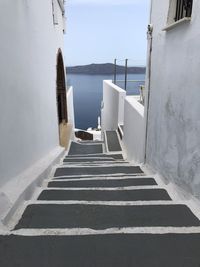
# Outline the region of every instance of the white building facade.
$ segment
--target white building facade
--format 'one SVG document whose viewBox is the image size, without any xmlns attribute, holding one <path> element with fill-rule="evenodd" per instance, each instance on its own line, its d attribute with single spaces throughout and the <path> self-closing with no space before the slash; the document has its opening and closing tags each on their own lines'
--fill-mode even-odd
<svg viewBox="0 0 200 267">
<path fill-rule="evenodd" d="M 149 106 L 147 127 L 146 162 L 157 171 L 165 177 L 184 187 L 188 191 L 195 195 L 200 196 L 200 113 L 200 89 L 199 91 L 200 81 L 199 69 L 200 63 L 199 53 L 200 39 L 200 30 L 199 32 L 200 19 L 199 15 L 200 9 L 200 3 L 198 0 L 188 1 L 166 0 L 162 1 L 156 0 L 152 0 L 151 15 L 150 23 L 153 28 L 152 37 L 152 52 L 149 56 L 151 62 L 148 67 L 149 78 L 147 74 L 147 84 L 149 84 Z"/>
<path fill-rule="evenodd" d="M 71 88 L 68 92 L 66 91 L 65 68 L 63 56 L 64 45 L 63 36 L 65 28 L 64 0 L 22 0 L 18 1 L 8 0 L 2 0 L 0 3 L 0 32 L 1 36 L 0 49 L 0 134 L 0 206 L 5 208 L 1 211 L 1 215 L 8 210 L 29 185 L 35 182 L 36 178 L 40 177 L 61 154 L 64 149 L 60 147 L 59 134 L 59 124 L 64 123 L 73 124 L 73 114 L 67 114 L 67 102 L 70 103 L 70 99 L 65 99 L 68 94 L 72 98 Z"/>
</svg>

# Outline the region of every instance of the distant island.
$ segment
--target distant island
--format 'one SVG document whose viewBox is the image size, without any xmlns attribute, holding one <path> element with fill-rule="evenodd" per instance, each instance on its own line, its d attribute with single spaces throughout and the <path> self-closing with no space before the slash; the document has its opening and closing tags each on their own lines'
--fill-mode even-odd
<svg viewBox="0 0 200 267">
<path fill-rule="evenodd" d="M 114 73 L 114 64 L 110 63 L 106 63 L 102 64 L 94 64 L 78 66 L 67 67 L 66 70 L 68 74 L 79 74 L 98 75 L 113 75 Z M 128 67 L 128 74 L 145 74 L 146 68 L 144 67 Z M 119 74 L 124 74 L 125 72 L 125 67 L 120 65 L 117 65 L 116 68 L 116 73 Z"/>
</svg>

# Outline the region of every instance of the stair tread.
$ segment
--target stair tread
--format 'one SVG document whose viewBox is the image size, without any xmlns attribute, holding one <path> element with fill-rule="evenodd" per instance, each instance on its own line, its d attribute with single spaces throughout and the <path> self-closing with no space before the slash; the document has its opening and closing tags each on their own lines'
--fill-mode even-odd
<svg viewBox="0 0 200 267">
<path fill-rule="evenodd" d="M 101 153 L 103 152 L 103 148 L 102 144 L 88 145 L 80 144 L 73 142 L 72 142 L 70 146 L 69 153 L 68 153 L 69 155 L 86 154 L 94 154 Z"/>
<path fill-rule="evenodd" d="M 106 159 L 102 158 L 88 158 L 78 159 L 80 158 L 76 159 L 71 158 L 69 159 L 66 158 L 62 161 L 65 162 L 69 163 L 72 162 L 96 162 L 100 161 L 99 162 L 103 161 L 104 162 L 108 161 L 109 162 L 115 162 L 116 160 L 112 158 L 104 158 Z"/>
<path fill-rule="evenodd" d="M 119 154 L 106 154 L 100 153 L 96 153 L 94 154 L 85 154 L 69 155 L 69 154 L 64 157 L 67 158 L 89 158 L 94 157 L 105 158 L 109 157 L 115 159 L 123 159 L 123 155 L 121 153 Z"/>
<path fill-rule="evenodd" d="M 60 176 L 73 175 L 90 175 L 109 174 L 124 173 L 126 174 L 143 173 L 143 172 L 139 166 L 106 166 L 104 167 L 100 166 L 96 167 L 70 167 L 57 168 L 55 172 L 54 177 Z"/>
<path fill-rule="evenodd" d="M 105 131 L 106 139 L 107 141 L 108 151 L 112 152 L 117 151 L 122 151 L 121 145 L 120 144 L 118 136 L 116 131 Z"/>
<path fill-rule="evenodd" d="M 86 267 L 90 266 L 101 267 L 109 267 L 113 266 L 118 267 L 126 266 L 151 267 L 181 267 L 185 266 L 192 267 L 198 267 L 200 260 L 200 255 L 199 251 L 200 243 L 200 234 L 168 234 L 164 235 L 140 234 L 110 234 L 112 235 L 72 236 L 18 236 L 14 235 L 10 236 L 0 236 L 0 260 L 1 266 L 7 267 L 14 266 L 24 266 L 34 267 L 36 266 L 51 267 L 59 266 L 64 266 L 77 267 Z"/>
<path fill-rule="evenodd" d="M 125 179 L 101 180 L 93 180 L 67 181 L 51 181 L 48 185 L 48 187 L 103 187 L 130 186 L 149 185 L 157 185 L 155 179 L 151 178 L 141 178 L 127 179 L 123 178 Z"/>
<path fill-rule="evenodd" d="M 174 226 L 178 227 L 185 226 L 200 226 L 200 222 L 193 214 L 187 206 L 183 205 L 155 205 L 133 206 L 125 206 L 95 205 L 89 205 L 71 204 L 67 205 L 65 204 L 61 205 L 57 204 L 34 204 L 27 207 L 21 219 L 15 229 L 26 228 L 82 228 L 103 229 L 115 227 L 121 227 L 164 226 Z"/>
<path fill-rule="evenodd" d="M 154 200 L 171 200 L 166 190 L 162 189 L 151 189 L 129 190 L 66 190 L 61 190 L 57 189 L 59 190 L 46 190 L 42 191 L 42 192 L 38 198 L 40 200 L 76 200 L 99 201 L 138 201 L 145 200 L 143 201 Z"/>
</svg>

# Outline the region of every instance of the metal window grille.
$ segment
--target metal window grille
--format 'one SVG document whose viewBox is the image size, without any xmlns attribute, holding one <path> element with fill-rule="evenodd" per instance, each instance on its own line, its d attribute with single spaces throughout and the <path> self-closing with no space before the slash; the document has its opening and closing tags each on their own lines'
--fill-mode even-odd
<svg viewBox="0 0 200 267">
<path fill-rule="evenodd" d="M 192 11 L 193 0 L 177 0 L 176 11 L 175 17 L 175 21 L 177 21 L 185 17 L 191 17 Z"/>
</svg>

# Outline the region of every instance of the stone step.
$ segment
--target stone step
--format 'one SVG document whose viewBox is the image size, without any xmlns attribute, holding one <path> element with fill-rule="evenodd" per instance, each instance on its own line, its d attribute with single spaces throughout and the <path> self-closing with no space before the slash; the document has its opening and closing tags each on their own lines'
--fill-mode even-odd
<svg viewBox="0 0 200 267">
<path fill-rule="evenodd" d="M 38 198 L 40 200 L 76 200 L 99 201 L 142 201 L 142 200 L 146 201 L 155 200 L 171 200 L 166 190 L 162 189 L 155 189 L 121 190 L 66 190 L 68 189 L 62 190 L 51 189 L 47 190 L 42 191 L 42 192 Z"/>
<path fill-rule="evenodd" d="M 19 236 L 15 235 L 7 236 L 0 236 L 0 265 L 3 267 L 21 266 L 19 267 L 35 267 L 37 266 L 48 267 L 64 266 L 75 267 L 125 267 L 129 266 L 136 267 L 199 267 L 200 255 L 199 251 L 200 245 L 200 234 L 170 234 L 162 235 L 158 234 L 154 235 L 150 234 L 109 234 L 111 235 L 73 236 Z"/>
<path fill-rule="evenodd" d="M 138 227 L 171 226 L 175 227 L 196 226 L 200 226 L 200 222 L 194 215 L 186 205 L 152 205 L 134 206 L 88 205 L 84 205 L 76 204 L 72 205 L 60 204 L 34 204 L 27 207 L 21 219 L 15 228 L 15 229 L 26 228 L 40 228 L 44 229 L 49 228 L 89 228 L 98 230 L 116 227 Z"/>
<path fill-rule="evenodd" d="M 146 178 L 148 177 L 143 174 L 144 173 L 140 174 L 121 174 L 115 173 L 117 174 L 109 174 L 91 175 L 75 175 L 63 176 L 53 177 L 53 180 L 51 181 L 56 181 L 60 180 L 60 181 L 77 180 L 86 180 L 84 179 L 93 180 L 97 180 L 102 179 L 102 178 L 107 180 L 115 178 L 123 178 L 121 179 L 128 178 L 126 179 L 133 178 Z"/>
<path fill-rule="evenodd" d="M 118 162 L 118 161 L 116 161 L 116 160 L 110 157 L 111 158 L 101 158 L 95 157 L 91 158 L 92 157 L 88 158 L 66 158 L 62 161 L 65 163 L 69 163 L 74 162 L 72 163 L 76 162 L 76 163 L 78 162 L 82 163 L 87 162 L 102 162 L 100 161 L 104 162 Z M 119 161 L 119 162 L 124 162 L 123 161 Z"/>
<path fill-rule="evenodd" d="M 84 141 L 83 139 L 82 141 L 78 141 L 78 143 L 83 144 L 89 145 L 94 144 L 103 144 L 104 142 L 105 141 L 95 140 L 86 140 Z"/>
<path fill-rule="evenodd" d="M 65 158 L 67 159 L 82 158 L 90 158 L 94 157 L 97 158 L 95 157 L 101 158 L 105 158 L 120 159 L 120 160 L 123 159 L 123 155 L 121 153 L 119 154 L 108 154 L 99 153 L 95 154 L 87 154 L 71 155 L 66 155 Z"/>
<path fill-rule="evenodd" d="M 79 144 L 74 142 L 72 142 L 70 146 L 69 152 L 68 155 L 72 155 L 85 154 L 96 154 L 101 153 L 103 152 L 103 148 L 102 144 L 90 145 Z"/>
<path fill-rule="evenodd" d="M 107 174 L 105 175 L 114 174 L 143 174 L 143 172 L 139 166 L 114 166 L 110 167 L 67 167 L 57 168 L 55 172 L 54 177 L 64 176 L 77 175 L 100 175 Z"/>
<path fill-rule="evenodd" d="M 74 166 L 72 165 L 79 166 L 103 166 L 101 167 L 110 166 L 132 166 L 129 162 L 123 161 L 116 161 L 118 162 L 112 161 L 96 161 L 90 162 L 84 161 L 86 162 L 64 162 L 59 165 L 62 166 Z"/>
<path fill-rule="evenodd" d="M 144 174 L 134 174 L 136 175 L 128 174 L 116 174 L 112 175 L 111 174 L 107 175 L 77 175 L 67 176 L 55 177 L 50 181 L 71 181 L 92 180 L 90 181 L 97 180 L 104 180 L 121 179 L 127 179 L 144 178 L 151 178 L 151 177 L 143 175 Z"/>
<path fill-rule="evenodd" d="M 132 166 L 132 165 L 126 162 L 119 163 L 103 162 L 93 162 L 91 163 L 87 162 L 89 163 L 86 162 L 82 163 L 78 162 L 80 163 L 62 163 L 57 166 L 60 167 L 78 167 L 76 168 L 83 167 L 95 167 L 93 168 L 100 167 L 107 167 L 124 166 L 128 166 L 126 167 Z"/>
<path fill-rule="evenodd" d="M 0 266 L 5 267 L 17 266 L 24 267 L 34 267 L 38 266 L 47 267 L 65 266 L 74 267 L 128 267 L 126 266 L 138 267 L 199 267 L 200 255 L 199 251 L 200 245 L 200 234 L 169 234 L 165 235 L 139 234 L 109 234 L 111 235 L 73 236 L 19 236 L 15 235 L 9 236 L 0 236 Z"/>
<path fill-rule="evenodd" d="M 108 151 L 111 152 L 122 151 L 122 150 L 119 140 L 118 136 L 116 131 L 105 131 L 105 135 Z"/>
<path fill-rule="evenodd" d="M 70 181 L 53 181 L 49 182 L 48 187 L 52 187 L 56 188 L 56 187 L 60 188 L 77 187 L 79 188 L 84 187 L 116 187 L 135 186 L 140 186 L 157 185 L 155 179 L 151 178 L 136 178 L 132 179 L 128 178 L 130 179 L 119 179 L 105 180 L 90 180 Z"/>
</svg>

